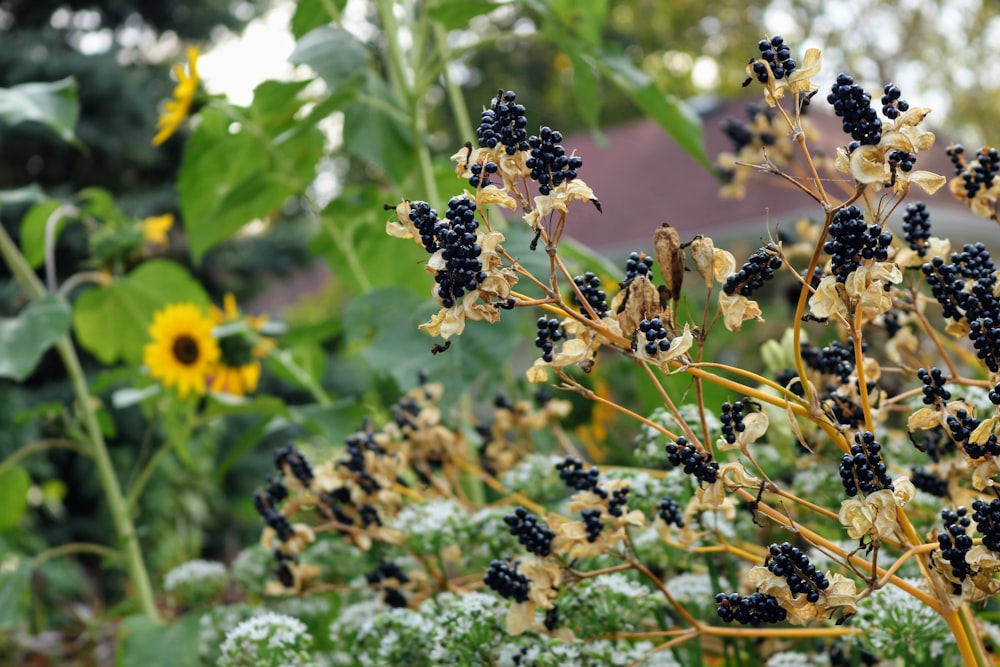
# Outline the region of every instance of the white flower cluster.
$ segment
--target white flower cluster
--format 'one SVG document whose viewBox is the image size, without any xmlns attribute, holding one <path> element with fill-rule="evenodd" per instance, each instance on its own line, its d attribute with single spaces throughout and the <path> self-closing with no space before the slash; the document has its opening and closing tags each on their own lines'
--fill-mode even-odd
<svg viewBox="0 0 1000 667">
<path fill-rule="evenodd" d="M 420 552 L 432 552 L 454 543 L 456 539 L 455 527 L 464 519 L 464 512 L 453 499 L 433 499 L 424 502 L 412 503 L 404 507 L 392 521 L 391 528 L 400 531 L 413 548 Z"/>
<path fill-rule="evenodd" d="M 954 638 L 942 618 L 929 607 L 900 588 L 888 584 L 858 604 L 858 612 L 851 624 L 868 630 L 866 637 L 881 659 L 900 658 L 907 664 L 919 664 L 921 659 L 929 660 L 929 664 L 936 664 L 944 654 L 947 643 L 954 643 Z M 917 579 L 906 579 L 915 587 L 924 589 L 924 581 Z"/>
<path fill-rule="evenodd" d="M 714 605 L 715 596 L 718 592 L 731 590 L 732 586 L 724 580 L 716 583 L 708 573 L 683 573 L 668 579 L 665 583 L 665 587 L 674 599 L 692 609 L 703 609 Z"/>
<path fill-rule="evenodd" d="M 181 602 L 192 605 L 209 599 L 224 589 L 230 580 L 226 566 L 222 563 L 218 562 L 195 559 L 174 568 L 165 574 L 164 587 L 167 592 L 172 594 Z"/>
<path fill-rule="evenodd" d="M 772 655 L 766 663 L 766 667 L 826 667 L 831 664 L 828 656 L 820 654 L 815 654 L 791 652 L 780 652 Z"/>
<path fill-rule="evenodd" d="M 566 488 L 556 472 L 555 465 L 564 459 L 560 457 L 546 454 L 533 453 L 527 456 L 512 468 L 504 473 L 500 479 L 504 487 L 512 491 L 528 493 L 532 499 L 542 502 L 559 498 L 566 494 Z"/>
<path fill-rule="evenodd" d="M 241 623 L 228 633 L 221 647 L 222 654 L 218 663 L 219 667 L 305 667 L 313 665 L 308 653 L 313 641 L 304 623 L 297 619 L 285 615 L 267 611 Z"/>
<path fill-rule="evenodd" d="M 640 429 L 640 433 L 636 436 L 634 453 L 641 464 L 650 467 L 668 467 L 668 462 L 665 447 L 669 441 L 661 432 L 647 425 L 643 425 Z M 681 432 L 678 422 L 665 407 L 658 407 L 648 416 L 649 420 L 675 433 Z M 701 424 L 701 412 L 697 404 L 684 404 L 677 408 L 680 415 L 686 423 L 693 426 Z M 721 423 L 713 413 L 706 411 L 705 420 L 713 440 L 721 434 Z"/>
</svg>

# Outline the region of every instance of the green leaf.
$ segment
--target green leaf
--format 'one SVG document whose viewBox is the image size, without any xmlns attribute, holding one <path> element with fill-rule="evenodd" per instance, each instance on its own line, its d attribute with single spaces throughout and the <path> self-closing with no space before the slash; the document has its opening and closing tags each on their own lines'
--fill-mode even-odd
<svg viewBox="0 0 1000 667">
<path fill-rule="evenodd" d="M 572 86 L 573 97 L 577 102 L 576 109 L 580 112 L 588 126 L 593 129 L 598 128 L 601 105 L 598 78 L 592 66 L 578 54 L 576 49 L 562 47 L 564 52 L 568 54 L 573 65 Z"/>
<path fill-rule="evenodd" d="M 309 80 L 289 82 L 267 80 L 258 85 L 255 89 L 252 103 L 249 109 L 249 114 L 253 122 L 270 137 L 275 137 L 294 123 L 296 113 L 306 102 L 298 96 L 305 87 L 309 85 Z"/>
<path fill-rule="evenodd" d="M 45 352 L 69 331 L 71 312 L 66 302 L 54 296 L 47 296 L 30 303 L 14 318 L 0 318 L 0 378 L 9 378 L 20 382 L 30 376 Z"/>
<path fill-rule="evenodd" d="M 626 57 L 605 52 L 590 58 L 595 67 L 633 100 L 648 116 L 652 118 L 677 142 L 680 147 L 711 171 L 713 166 L 705 154 L 701 119 L 689 106 L 679 99 L 660 90 L 645 72 L 633 65 Z"/>
<path fill-rule="evenodd" d="M 16 526 L 23 515 L 28 505 L 27 494 L 31 484 L 30 476 L 23 467 L 15 465 L 8 468 L 0 473 L 0 531 L 8 530 Z"/>
<path fill-rule="evenodd" d="M 12 570 L 0 570 L 0 628 L 7 629 L 17 627 L 27 620 L 28 608 L 32 569 L 30 560 L 22 556 L 16 556 L 16 568 Z"/>
<path fill-rule="evenodd" d="M 347 398 L 335 402 L 330 405 L 313 404 L 300 406 L 289 406 L 289 411 L 294 422 L 326 440 L 329 445 L 340 445 L 352 433 L 358 430 L 358 425 L 368 414 L 368 410 L 359 402 L 353 399 Z"/>
<path fill-rule="evenodd" d="M 369 74 L 360 101 L 344 108 L 344 148 L 361 159 L 369 162 L 388 174 L 394 183 L 401 185 L 414 169 L 416 151 L 409 127 L 402 122 L 407 115 L 398 105 L 387 83 L 377 75 Z"/>
<path fill-rule="evenodd" d="M 365 45 L 353 35 L 339 26 L 326 25 L 313 29 L 298 40 L 289 59 L 290 63 L 309 66 L 325 81 L 331 90 L 337 89 L 341 84 L 368 69 L 369 53 Z"/>
<path fill-rule="evenodd" d="M 329 24 L 332 20 L 336 19 L 343 10 L 347 0 L 299 0 L 294 14 L 291 21 L 291 31 L 296 41 L 313 29 L 323 25 Z"/>
<path fill-rule="evenodd" d="M 48 219 L 63 203 L 57 200 L 48 200 L 36 204 L 30 208 L 22 220 L 21 225 L 20 238 L 21 250 L 29 264 L 34 268 L 42 266 L 45 260 L 45 230 Z M 67 221 L 67 216 L 61 216 L 56 223 L 54 233 L 53 244 L 57 239 Z"/>
<path fill-rule="evenodd" d="M 76 90 L 76 83 L 72 76 L 55 82 L 36 82 L 20 84 L 9 88 L 0 88 L 0 122 L 11 126 L 26 122 L 38 122 L 44 124 L 65 141 L 76 144 L 75 128 L 79 114 L 79 107 Z"/>
<path fill-rule="evenodd" d="M 437 0 L 436 2 L 430 3 L 426 10 L 426 15 L 447 30 L 453 30 L 465 27 L 475 17 L 487 14 L 497 8 L 501 4 L 492 0 Z"/>
<path fill-rule="evenodd" d="M 249 414 L 271 416 L 287 416 L 288 412 L 285 402 L 276 396 L 262 395 L 250 397 L 241 397 L 210 394 L 206 406 L 203 416 L 207 419 L 231 415 L 244 414 Z"/>
<path fill-rule="evenodd" d="M 201 122 L 189 140 L 186 147 L 178 186 L 184 226 L 194 260 L 199 263 L 207 250 L 228 238 L 250 221 L 272 215 L 293 195 L 302 191 L 314 177 L 316 163 L 323 153 L 323 135 L 315 126 L 294 134 L 285 133 L 272 139 L 245 128 L 230 133 L 230 119 L 219 110 L 208 108 L 201 113 Z M 273 98 L 260 107 L 274 109 Z M 281 86 L 286 95 L 292 88 Z M 275 89 L 269 86 L 269 98 Z"/>
<path fill-rule="evenodd" d="M 404 285 L 423 294 L 430 294 L 432 279 L 424 274 L 420 266 L 427 261 L 428 254 L 413 241 L 391 237 L 385 231 L 385 220 L 395 219 L 395 212 L 384 210 L 382 198 L 375 188 L 348 190 L 324 209 L 321 216 L 321 226 L 309 247 L 312 253 L 325 259 L 335 274 L 338 281 L 342 281 L 356 294 L 365 291 L 359 273 L 364 275 L 370 286 Z M 384 257 L 392 257 L 392 262 L 383 261 Z M 413 277 L 427 278 L 423 283 Z"/>
<path fill-rule="evenodd" d="M 518 316 L 505 314 L 499 322 L 492 324 L 481 321 L 469 321 L 464 334 L 453 338 L 449 350 L 435 355 L 431 351 L 432 346 L 440 341 L 418 331 L 417 326 L 431 317 L 440 308 L 437 304 L 403 288 L 391 287 L 372 291 L 352 301 L 345 311 L 344 319 L 353 325 L 347 332 L 349 341 L 361 348 L 360 354 L 379 375 L 391 377 L 399 387 L 414 387 L 419 373 L 426 372 L 431 380 L 444 382 L 446 396 L 454 401 L 484 374 L 498 378 L 506 367 L 519 339 L 517 332 Z"/>
<path fill-rule="evenodd" d="M 106 286 L 89 289 L 75 303 L 73 322 L 80 344 L 104 364 L 110 364 L 119 360 L 134 364 L 141 360 L 143 347 L 149 339 L 148 331 L 154 312 L 169 304 L 191 302 L 206 308 L 209 300 L 201 285 L 180 265 L 166 260 L 152 260 L 142 264 L 130 274 Z"/>
<path fill-rule="evenodd" d="M 608 0 L 548 0 L 548 7 L 553 17 L 577 40 L 582 40 L 588 44 L 596 46 L 600 44 L 609 4 Z"/>
<path fill-rule="evenodd" d="M 325 370 L 326 360 L 326 352 L 317 344 L 301 344 L 287 349 L 293 363 L 300 368 L 314 381 L 321 384 Z M 267 359 L 268 371 L 286 382 L 295 386 L 299 386 L 299 381 L 290 373 L 272 356 Z"/>
<path fill-rule="evenodd" d="M 88 215 L 106 223 L 118 223 L 123 220 L 124 216 L 118 207 L 112 194 L 104 188 L 90 187 L 81 191 L 77 197 L 81 200 L 80 210 Z"/>
<path fill-rule="evenodd" d="M 198 648 L 199 624 L 201 615 L 197 613 L 188 613 L 170 625 L 138 615 L 127 617 L 119 627 L 119 639 L 116 660 L 117 667 L 134 667 L 138 665 L 145 667 L 199 667 L 200 663 Z"/>
</svg>

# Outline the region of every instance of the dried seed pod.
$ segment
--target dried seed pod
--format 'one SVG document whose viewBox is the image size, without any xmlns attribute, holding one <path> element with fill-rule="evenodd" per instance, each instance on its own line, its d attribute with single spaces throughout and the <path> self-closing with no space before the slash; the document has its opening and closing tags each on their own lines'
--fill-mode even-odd
<svg viewBox="0 0 1000 667">
<path fill-rule="evenodd" d="M 642 319 L 650 319 L 661 315 L 660 296 L 656 287 L 652 284 L 647 276 L 637 276 L 630 283 L 627 289 L 617 294 L 612 303 L 612 309 L 622 331 L 626 333 L 636 332 Z"/>
<path fill-rule="evenodd" d="M 684 265 L 684 254 L 677 231 L 667 223 L 663 223 L 654 233 L 654 251 L 661 273 L 671 292 L 671 297 L 675 304 L 679 301 L 683 281 Z"/>
<path fill-rule="evenodd" d="M 714 277 L 715 251 L 712 239 L 698 234 L 690 244 L 690 252 L 698 272 L 707 285 L 711 285 Z"/>
</svg>

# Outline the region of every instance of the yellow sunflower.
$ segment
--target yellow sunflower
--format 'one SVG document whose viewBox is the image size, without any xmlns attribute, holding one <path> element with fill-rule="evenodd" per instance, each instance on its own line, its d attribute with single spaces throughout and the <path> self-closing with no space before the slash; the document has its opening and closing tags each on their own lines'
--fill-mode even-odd
<svg viewBox="0 0 1000 667">
<path fill-rule="evenodd" d="M 176 387 L 180 397 L 184 398 L 191 392 L 200 395 L 204 393 L 209 373 L 220 356 L 219 344 L 212 335 L 213 321 L 193 302 L 170 305 L 155 313 L 149 332 L 152 341 L 144 347 L 144 363 L 148 367 L 150 376 L 161 381 L 165 387 Z"/>
<path fill-rule="evenodd" d="M 176 64 L 173 69 L 177 83 L 173 93 L 173 99 L 165 103 L 156 125 L 157 133 L 151 142 L 155 146 L 160 145 L 173 135 L 190 112 L 192 104 L 200 82 L 200 78 L 197 69 L 197 63 L 199 52 L 197 48 L 189 47 L 187 51 L 188 65 L 187 72 L 181 64 Z"/>
<path fill-rule="evenodd" d="M 174 222 L 174 216 L 170 213 L 159 216 L 154 216 L 148 217 L 139 222 L 139 227 L 146 242 L 150 244 L 164 247 L 168 247 L 168 233 Z"/>
<path fill-rule="evenodd" d="M 228 292 L 224 298 L 223 309 L 212 305 L 211 316 L 216 325 L 224 326 L 243 322 L 249 330 L 236 330 L 231 333 L 225 333 L 219 337 L 220 357 L 211 372 L 210 387 L 212 391 L 237 396 L 243 396 L 256 390 L 259 382 L 261 367 L 259 359 L 267 356 L 273 346 L 273 340 L 256 334 L 267 321 L 267 316 L 244 316 L 238 308 L 234 296 Z"/>
</svg>

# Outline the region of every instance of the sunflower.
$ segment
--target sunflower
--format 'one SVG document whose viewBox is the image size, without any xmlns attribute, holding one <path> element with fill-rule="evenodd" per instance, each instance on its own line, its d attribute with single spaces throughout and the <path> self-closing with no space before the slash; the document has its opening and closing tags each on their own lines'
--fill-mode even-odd
<svg viewBox="0 0 1000 667">
<path fill-rule="evenodd" d="M 191 391 L 199 395 L 204 393 L 209 373 L 220 356 L 220 347 L 212 335 L 213 321 L 193 302 L 170 305 L 155 313 L 149 332 L 152 341 L 144 347 L 144 363 L 148 367 L 150 376 L 161 381 L 166 388 L 176 386 L 180 397 L 185 398 Z"/>
<path fill-rule="evenodd" d="M 200 82 L 200 78 L 197 69 L 197 63 L 199 52 L 197 48 L 189 47 L 187 50 L 188 64 L 187 72 L 181 64 L 176 64 L 173 69 L 177 82 L 176 86 L 173 92 L 173 99 L 165 103 L 156 125 L 157 133 L 151 142 L 155 146 L 160 145 L 173 135 L 190 112 L 192 104 Z"/>
<path fill-rule="evenodd" d="M 245 316 L 239 311 L 234 296 L 230 293 L 226 293 L 222 309 L 212 305 L 211 316 L 216 325 L 222 326 L 243 323 L 246 329 L 237 328 L 231 333 L 224 333 L 219 337 L 220 357 L 217 364 L 211 370 L 210 388 L 214 392 L 224 393 L 237 396 L 243 396 L 256 390 L 261 372 L 260 358 L 267 356 L 273 346 L 272 339 L 256 335 L 267 320 L 267 316 Z"/>
<path fill-rule="evenodd" d="M 168 233 L 174 222 L 174 216 L 169 213 L 159 216 L 154 216 L 148 217 L 139 222 L 139 228 L 142 233 L 143 237 L 147 243 L 164 247 L 168 247 Z"/>
</svg>

